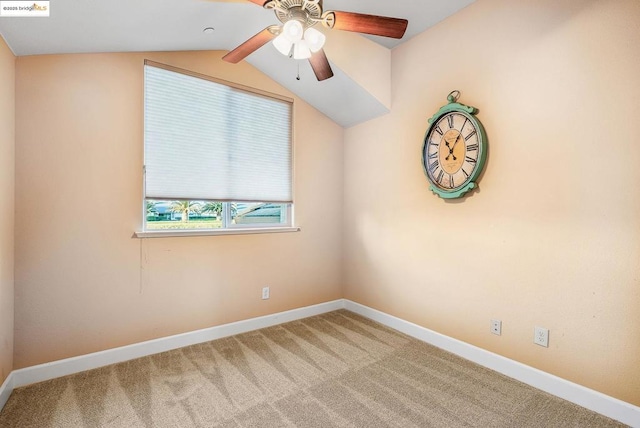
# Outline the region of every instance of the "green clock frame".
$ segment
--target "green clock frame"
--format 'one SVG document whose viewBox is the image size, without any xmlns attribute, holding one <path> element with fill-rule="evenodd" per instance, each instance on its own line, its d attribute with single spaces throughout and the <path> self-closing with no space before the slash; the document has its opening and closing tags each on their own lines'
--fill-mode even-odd
<svg viewBox="0 0 640 428">
<path fill-rule="evenodd" d="M 429 125 L 426 131 L 422 148 L 422 164 L 424 172 L 430 184 L 430 190 L 435 194 L 444 199 L 452 199 L 459 198 L 477 186 L 476 181 L 483 170 L 485 165 L 488 148 L 488 142 L 485 129 L 481 123 L 476 117 L 478 110 L 474 107 L 465 105 L 457 102 L 460 95 L 460 91 L 454 90 L 448 95 L 447 99 L 449 103 L 441 107 L 428 121 Z M 444 116 L 448 115 L 451 113 L 457 113 L 469 120 L 475 130 L 478 137 L 478 155 L 473 170 L 460 185 L 450 189 L 445 188 L 434 181 L 428 172 L 430 168 L 428 150 L 430 137 L 434 131 L 434 128 Z M 458 135 L 461 135 L 461 129 Z"/>
</svg>

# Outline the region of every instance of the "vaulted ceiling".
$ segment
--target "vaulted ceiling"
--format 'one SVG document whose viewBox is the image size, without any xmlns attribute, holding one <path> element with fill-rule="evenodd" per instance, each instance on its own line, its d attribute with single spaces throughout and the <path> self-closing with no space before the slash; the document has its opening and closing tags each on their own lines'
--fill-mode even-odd
<svg viewBox="0 0 640 428">
<path fill-rule="evenodd" d="M 230 50 L 269 25 L 280 23 L 272 12 L 245 0 L 55 0 L 50 2 L 50 16 L 34 18 L 12 17 L 0 17 L 0 33 L 16 56 L 44 54 L 147 51 L 208 50 Z M 391 49 L 418 34 L 473 2 L 475 0 L 324 0 L 324 10 L 338 10 L 409 19 L 406 35 L 399 40 L 326 29 L 327 40 L 325 50 L 335 76 L 322 82 L 317 81 L 307 61 L 299 61 L 285 57 L 268 43 L 245 60 L 344 127 L 348 127 L 387 113 L 390 108 Z M 208 27 L 215 29 L 208 32 L 202 31 Z M 300 80 L 295 79 L 299 72 Z"/>
</svg>

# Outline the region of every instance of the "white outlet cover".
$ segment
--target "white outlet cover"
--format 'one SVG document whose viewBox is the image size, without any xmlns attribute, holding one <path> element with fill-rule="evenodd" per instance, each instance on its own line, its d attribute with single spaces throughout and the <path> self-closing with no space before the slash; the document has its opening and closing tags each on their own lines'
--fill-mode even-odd
<svg viewBox="0 0 640 428">
<path fill-rule="evenodd" d="M 490 325 L 490 332 L 496 335 L 501 335 L 501 320 L 492 319 Z"/>
<path fill-rule="evenodd" d="M 534 330 L 534 343 L 536 344 L 544 347 L 548 347 L 549 335 L 549 330 L 545 328 L 536 326 Z"/>
</svg>

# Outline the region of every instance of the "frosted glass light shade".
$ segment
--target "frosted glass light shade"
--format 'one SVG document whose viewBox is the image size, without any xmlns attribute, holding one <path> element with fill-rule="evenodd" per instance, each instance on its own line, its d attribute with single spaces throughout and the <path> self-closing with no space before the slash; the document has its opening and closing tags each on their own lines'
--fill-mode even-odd
<svg viewBox="0 0 640 428">
<path fill-rule="evenodd" d="M 286 56 L 290 54 L 292 46 L 293 46 L 293 42 L 288 39 L 284 34 L 281 34 L 275 38 L 272 42 L 273 44 L 279 52 Z"/>
<path fill-rule="evenodd" d="M 282 34 L 293 43 L 300 41 L 302 39 L 304 30 L 302 25 L 298 20 L 293 19 L 288 21 L 284 24 Z"/>
<path fill-rule="evenodd" d="M 324 45 L 326 40 L 326 36 L 321 32 L 313 28 L 308 28 L 304 33 L 304 38 L 311 52 L 316 52 L 320 50 Z"/>
<path fill-rule="evenodd" d="M 311 57 L 311 51 L 308 45 L 305 40 L 300 40 L 294 44 L 294 51 L 293 55 L 294 59 L 307 59 Z"/>
</svg>

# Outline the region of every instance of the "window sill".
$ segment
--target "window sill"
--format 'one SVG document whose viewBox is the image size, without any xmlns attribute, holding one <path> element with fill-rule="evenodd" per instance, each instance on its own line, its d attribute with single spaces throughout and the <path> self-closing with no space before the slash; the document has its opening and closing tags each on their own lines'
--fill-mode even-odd
<svg viewBox="0 0 640 428">
<path fill-rule="evenodd" d="M 134 232 L 133 238 L 156 238 L 179 237 L 192 237 L 207 236 L 230 235 L 260 234 L 271 233 L 283 233 L 296 232 L 300 231 L 300 227 L 269 227 L 267 228 L 246 228 L 198 230 L 168 230 L 146 231 L 140 231 Z"/>
</svg>

